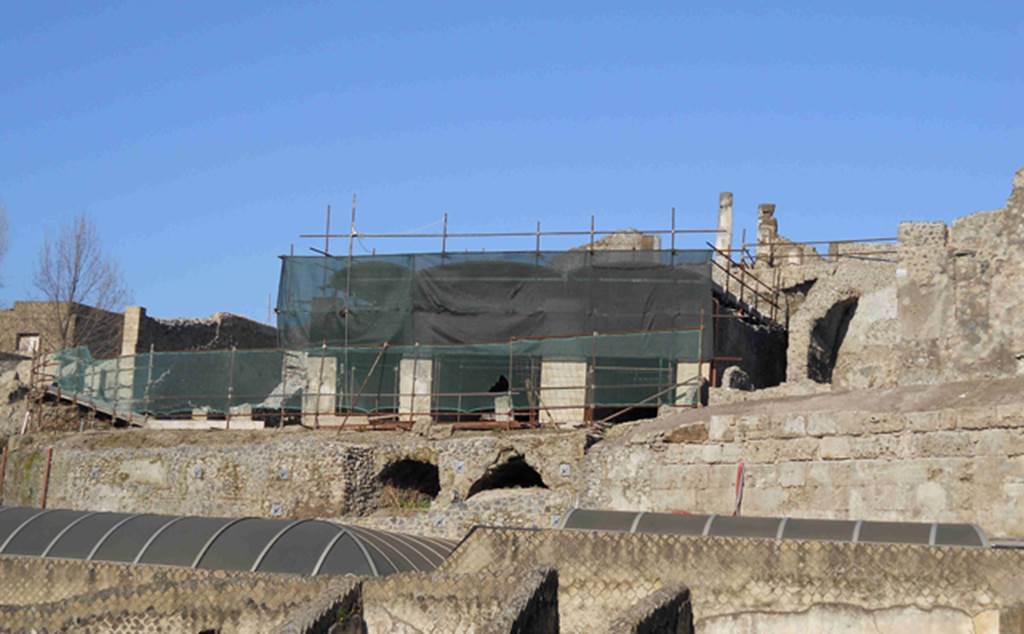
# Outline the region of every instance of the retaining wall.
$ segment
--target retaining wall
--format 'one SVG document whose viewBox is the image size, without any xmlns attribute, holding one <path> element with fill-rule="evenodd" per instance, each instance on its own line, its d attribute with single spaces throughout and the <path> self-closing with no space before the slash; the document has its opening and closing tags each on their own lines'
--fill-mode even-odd
<svg viewBox="0 0 1024 634">
<path fill-rule="evenodd" d="M 806 411 L 710 415 L 709 419 L 646 434 L 640 425 L 631 436 L 592 447 L 585 462 L 585 482 L 579 505 L 592 508 L 732 514 L 740 461 L 746 467 L 742 513 L 748 515 L 978 523 L 990 536 L 1024 535 L 1024 409 L 1017 403 L 995 405 L 901 413 L 862 411 Z"/>
<path fill-rule="evenodd" d="M 46 505 L 68 509 L 224 516 L 313 517 L 361 516 L 381 508 L 382 484 L 377 477 L 388 465 L 406 458 L 432 463 L 438 466 L 440 491 L 431 508 L 464 510 L 468 506 L 487 507 L 466 501 L 471 486 L 491 468 L 519 455 L 539 473 L 550 495 L 567 509 L 578 486 L 585 441 L 584 432 L 470 433 L 432 440 L 412 433 L 372 433 L 324 431 L 168 431 L 132 430 L 62 434 L 41 434 L 11 437 L 2 500 L 7 505 L 39 506 L 42 500 L 48 449 L 53 448 Z"/>
<path fill-rule="evenodd" d="M 696 631 L 707 633 L 744 632 L 754 633 L 870 631 L 969 632 L 973 634 L 1001 634 L 1018 618 L 1024 590 L 1019 581 L 1024 571 L 1024 552 L 1015 550 L 787 541 L 571 531 L 533 531 L 483 528 L 475 530 L 441 568 L 447 574 L 469 574 L 485 572 L 506 574 L 517 567 L 555 566 L 559 574 L 559 606 L 564 632 L 591 632 L 596 627 L 591 618 L 614 622 L 617 613 L 665 588 L 689 586 Z"/>
<path fill-rule="evenodd" d="M 0 631 L 65 632 L 169 632 L 217 630 L 223 634 L 273 631 L 274 627 L 285 622 L 297 606 L 329 593 L 341 599 L 356 590 L 357 580 L 353 577 L 301 577 L 289 575 L 196 570 L 172 567 L 47 559 L 0 555 Z"/>
</svg>

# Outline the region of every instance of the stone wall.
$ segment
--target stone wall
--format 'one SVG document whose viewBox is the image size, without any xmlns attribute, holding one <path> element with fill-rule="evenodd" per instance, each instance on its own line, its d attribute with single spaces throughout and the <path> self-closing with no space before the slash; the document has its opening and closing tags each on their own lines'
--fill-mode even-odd
<svg viewBox="0 0 1024 634">
<path fill-rule="evenodd" d="M 0 351 L 8 353 L 18 353 L 18 334 L 38 334 L 40 338 L 40 352 L 49 353 L 61 348 L 60 321 L 59 314 L 69 313 L 68 339 L 71 346 L 87 346 L 95 357 L 106 358 L 118 355 L 123 315 L 79 304 L 58 304 L 46 301 L 16 301 L 12 308 L 0 311 Z"/>
<path fill-rule="evenodd" d="M 2 500 L 8 505 L 40 505 L 48 447 L 53 448 L 47 506 L 74 509 L 143 512 L 159 509 L 163 513 L 226 516 L 315 517 L 361 516 L 381 508 L 382 485 L 377 476 L 389 465 L 405 458 L 437 465 L 440 491 L 433 503 L 434 508 L 478 506 L 464 503 L 473 485 L 491 469 L 513 459 L 521 459 L 539 474 L 548 492 L 566 509 L 578 487 L 585 442 L 584 432 L 467 433 L 433 440 L 411 433 L 312 431 L 155 431 L 138 429 L 113 432 L 16 436 L 11 438 Z"/>
<path fill-rule="evenodd" d="M 948 227 L 943 222 L 907 222 L 899 224 L 897 244 L 843 244 L 832 250 L 829 258 L 773 259 L 767 251 L 759 256 L 757 274 L 775 277 L 785 291 L 790 310 L 786 381 L 818 380 L 847 390 L 917 383 L 935 383 L 985 377 L 1006 377 L 1024 374 L 1024 299 L 1020 293 L 1024 280 L 1024 169 L 1015 176 L 1012 192 L 1004 209 L 961 217 Z"/>
<path fill-rule="evenodd" d="M 958 219 L 949 229 L 940 223 L 903 223 L 899 228 L 904 254 L 897 272 L 900 333 L 903 339 L 901 371 L 907 381 L 939 382 L 967 376 L 992 377 L 1024 374 L 1024 257 L 1024 169 L 1016 174 L 1012 192 L 1005 208 L 994 212 L 984 212 Z"/>
<path fill-rule="evenodd" d="M 947 402 L 936 402 L 922 390 L 877 391 L 866 404 L 855 392 L 838 401 L 828 396 L 785 402 L 740 404 L 720 414 L 718 408 L 671 420 L 622 430 L 622 436 L 592 447 L 584 464 L 586 472 L 580 507 L 732 514 L 740 462 L 746 467 L 742 513 L 750 515 L 977 523 L 992 536 L 1024 535 L 1024 408 L 1018 395 L 1024 384 L 1016 380 L 988 387 L 1001 393 L 981 393 L 977 384 L 944 385 Z M 924 410 L 907 404 L 925 400 Z"/>
<path fill-rule="evenodd" d="M 697 409 L 618 427 L 586 451 L 585 431 L 464 433 L 432 439 L 406 432 L 260 431 L 157 432 L 142 430 L 16 436 L 11 439 L 2 499 L 8 504 L 36 506 L 41 503 L 48 447 L 54 447 L 47 505 L 78 509 L 141 512 L 157 509 L 174 514 L 344 518 L 374 527 L 457 539 L 475 524 L 551 527 L 572 506 L 637 510 L 732 513 L 738 465 L 745 464 L 744 513 L 753 515 L 922 521 L 976 522 L 994 537 L 1024 534 L 1024 379 L 790 396 Z M 437 467 L 436 498 L 417 496 L 408 504 L 385 497 L 380 473 L 403 459 Z M 544 487 L 498 482 L 492 490 L 469 492 L 509 464 L 536 473 Z"/>
<path fill-rule="evenodd" d="M 152 632 L 216 630 L 223 633 L 269 631 L 286 620 L 296 606 L 327 594 L 342 598 L 351 593 L 358 583 L 354 577 L 308 577 L 200 570 L 162 566 L 145 566 L 13 556 L 0 556 L 0 631 Z"/>
<path fill-rule="evenodd" d="M 133 305 L 125 310 L 125 322 L 124 337 L 121 343 L 121 354 L 126 355 L 149 352 L 150 348 L 157 352 L 172 351 L 220 350 L 235 347 L 239 349 L 269 349 L 278 347 L 277 328 L 230 313 L 219 312 L 206 319 L 160 319 L 147 316 L 145 308 Z"/>
<path fill-rule="evenodd" d="M 364 618 L 369 632 L 386 632 L 398 634 L 425 634 L 457 632 L 476 632 L 480 634 L 555 634 L 559 633 L 558 576 L 554 570 L 517 570 L 515 574 L 444 575 L 432 574 L 407 574 L 367 582 L 363 588 Z"/>
<path fill-rule="evenodd" d="M 1024 551 L 987 549 L 691 537 L 576 531 L 532 531 L 477 528 L 442 567 L 447 574 L 504 573 L 521 568 L 549 566 L 559 570 L 559 613 L 564 632 L 601 631 L 622 612 L 667 588 L 689 587 L 696 631 L 711 633 L 885 631 L 1000 633 L 1016 616 L 1024 595 L 1019 579 L 1024 571 Z"/>
</svg>

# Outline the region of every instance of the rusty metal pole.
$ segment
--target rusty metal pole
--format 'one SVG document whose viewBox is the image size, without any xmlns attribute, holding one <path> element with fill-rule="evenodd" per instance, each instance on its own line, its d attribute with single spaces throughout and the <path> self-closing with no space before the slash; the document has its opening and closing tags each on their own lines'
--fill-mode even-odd
<svg viewBox="0 0 1024 634">
<path fill-rule="evenodd" d="M 41 505 L 40 509 L 45 509 L 46 507 L 48 492 L 48 487 L 50 476 L 52 462 L 53 446 L 47 448 L 47 458 L 44 475 L 44 479 L 42 488 Z"/>
<path fill-rule="evenodd" d="M 2 458 L 0 458 L 0 506 L 3 502 L 3 495 L 5 476 L 9 450 L 8 447 L 9 440 L 4 443 Z"/>
</svg>

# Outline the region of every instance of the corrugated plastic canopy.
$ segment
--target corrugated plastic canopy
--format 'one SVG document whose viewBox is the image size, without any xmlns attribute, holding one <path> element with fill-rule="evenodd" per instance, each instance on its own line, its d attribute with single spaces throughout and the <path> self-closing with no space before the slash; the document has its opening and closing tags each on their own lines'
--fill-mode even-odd
<svg viewBox="0 0 1024 634">
<path fill-rule="evenodd" d="M 346 574 L 365 576 L 384 576 L 397 572 L 434 570 L 456 546 L 452 541 L 386 532 L 319 520 L 285 520 L 254 518 L 219 518 L 116 513 L 18 507 L 0 507 L 0 554 L 23 555 L 96 561 L 172 565 L 206 569 L 288 573 L 308 576 Z"/>
<path fill-rule="evenodd" d="M 895 522 L 756 517 L 717 515 L 697 515 L 624 511 L 573 509 L 564 518 L 561 528 L 572 529 L 699 536 L 760 538 L 767 539 L 833 541 L 857 543 L 902 543 L 938 546 L 989 547 L 988 539 L 978 526 L 971 524 Z"/>
</svg>

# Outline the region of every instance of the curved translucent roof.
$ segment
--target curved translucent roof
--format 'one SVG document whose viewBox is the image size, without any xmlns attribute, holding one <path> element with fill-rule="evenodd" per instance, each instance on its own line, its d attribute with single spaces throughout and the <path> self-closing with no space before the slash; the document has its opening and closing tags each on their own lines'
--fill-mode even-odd
<svg viewBox="0 0 1024 634">
<path fill-rule="evenodd" d="M 785 540 L 817 540 L 859 543 L 902 543 L 941 546 L 989 547 L 988 539 L 979 527 L 972 524 L 922 523 L 758 517 L 715 515 L 695 515 L 625 511 L 572 509 L 563 520 L 562 528 L 638 533 L 675 534 L 679 535 L 762 538 Z"/>
<path fill-rule="evenodd" d="M 81 511 L 0 506 L 0 554 L 27 555 L 55 558 L 183 566 L 206 569 L 289 573 L 309 576 L 341 574 L 384 576 L 397 572 L 434 570 L 450 553 L 456 544 L 452 541 L 393 533 L 319 520 L 289 520 L 254 518 L 219 518 Z"/>
</svg>

